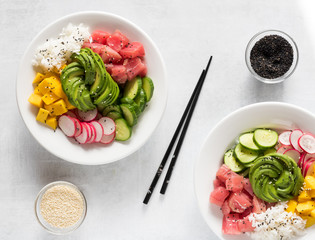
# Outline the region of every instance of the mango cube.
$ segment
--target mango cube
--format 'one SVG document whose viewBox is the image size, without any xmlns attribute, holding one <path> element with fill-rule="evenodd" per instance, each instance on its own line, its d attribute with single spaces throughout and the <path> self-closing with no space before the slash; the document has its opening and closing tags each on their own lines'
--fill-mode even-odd
<svg viewBox="0 0 315 240">
<path fill-rule="evenodd" d="M 58 124 L 57 125 L 57 121 L 56 117 L 48 117 L 46 120 L 46 124 L 54 130 L 56 129 Z"/>
<path fill-rule="evenodd" d="M 66 95 L 65 98 L 62 99 L 65 101 L 66 106 L 68 110 L 75 109 L 76 107 L 71 104 L 68 99 Z"/>
<path fill-rule="evenodd" d="M 300 213 L 304 215 L 307 215 L 311 213 L 315 208 L 315 202 L 313 201 L 305 201 L 307 202 L 298 203 L 296 207 L 296 210 Z"/>
<path fill-rule="evenodd" d="M 307 221 L 305 227 L 306 228 L 313 226 L 315 223 L 315 218 L 311 216 L 301 216 L 302 218 L 303 219 Z"/>
<path fill-rule="evenodd" d="M 66 107 L 66 105 L 63 99 L 61 99 L 49 105 L 45 105 L 44 108 L 49 111 L 51 117 L 52 116 L 57 116 L 62 115 L 62 114 L 67 112 L 69 110 Z"/>
<path fill-rule="evenodd" d="M 40 108 L 37 115 L 36 120 L 43 123 L 46 123 L 46 120 L 49 114 L 49 111 L 45 110 L 47 109 Z"/>
<path fill-rule="evenodd" d="M 302 191 L 298 197 L 298 202 L 304 202 L 312 199 L 311 198 L 309 191 L 305 190 L 303 191 Z"/>
<path fill-rule="evenodd" d="M 33 84 L 36 84 L 40 82 L 44 79 L 44 75 L 40 73 L 37 73 L 33 81 Z"/>
<path fill-rule="evenodd" d="M 288 206 L 286 210 L 287 212 L 291 212 L 294 213 L 297 205 L 298 204 L 297 201 L 292 199 L 293 200 L 291 200 L 287 203 L 287 207 Z"/>
<path fill-rule="evenodd" d="M 308 190 L 308 194 L 309 194 L 311 198 L 315 198 L 315 190 Z"/>
<path fill-rule="evenodd" d="M 43 105 L 43 101 L 40 95 L 32 93 L 29 98 L 28 101 L 33 105 L 39 108 L 41 108 Z"/>
<path fill-rule="evenodd" d="M 61 84 L 58 78 L 54 76 L 48 78 L 46 78 L 40 82 L 38 86 L 39 90 L 40 91 L 42 95 L 44 95 L 51 90 L 57 88 L 61 86 Z"/>
<path fill-rule="evenodd" d="M 306 176 L 304 180 L 305 184 L 305 189 L 315 189 L 315 177 L 311 176 Z"/>
<path fill-rule="evenodd" d="M 56 101 L 60 99 L 61 98 L 52 92 L 50 91 L 48 92 L 44 95 L 43 95 L 41 99 L 43 100 L 46 105 L 49 105 Z"/>
<path fill-rule="evenodd" d="M 38 86 L 34 88 L 34 94 L 36 94 L 42 96 L 42 95 L 38 87 Z"/>
</svg>

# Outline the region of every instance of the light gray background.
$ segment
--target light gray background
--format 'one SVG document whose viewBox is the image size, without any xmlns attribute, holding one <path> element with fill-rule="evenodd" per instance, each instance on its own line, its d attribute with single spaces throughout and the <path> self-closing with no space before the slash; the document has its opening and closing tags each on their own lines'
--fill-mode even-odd
<svg viewBox="0 0 315 240">
<path fill-rule="evenodd" d="M 193 167 L 201 146 L 211 128 L 224 116 L 242 106 L 260 101 L 281 101 L 295 104 L 315 112 L 315 94 L 314 27 L 313 6 L 310 1 L 274 0 L 255 1 L 251 0 L 201 0 L 197 1 L 179 0 L 96 0 L 60 0 L 48 1 L 0 0 L 0 75 L 1 79 L 0 116 L 1 125 L 0 142 L 1 163 L 0 168 L 0 239 L 180 239 L 217 239 L 202 219 L 194 196 L 193 177 Z M 37 143 L 26 128 L 19 114 L 15 97 L 15 83 L 16 73 L 20 58 L 33 37 L 45 26 L 58 18 L 71 13 L 85 10 L 99 10 L 118 14 L 137 24 L 150 35 L 161 51 L 167 67 L 169 91 L 168 105 L 161 123 L 151 138 L 140 150 L 124 160 L 103 166 L 81 166 L 68 163 L 50 154 Z M 253 79 L 247 70 L 244 59 L 244 53 L 247 42 L 257 32 L 266 29 L 277 29 L 285 31 L 296 40 L 300 53 L 300 60 L 296 71 L 292 77 L 284 83 L 275 85 L 265 85 Z M 55 236 L 45 232 L 37 222 L 34 213 L 34 201 L 39 190 L 48 183 L 56 180 L 65 180 L 75 183 L 83 190 L 88 202 L 88 213 L 84 224 L 75 232 L 66 236 Z M 168 189 L 166 196 L 159 196 L 160 181 L 148 207 L 142 204 L 143 198 L 167 147 L 195 84 L 210 55 L 215 56 L 200 97 Z"/>
</svg>

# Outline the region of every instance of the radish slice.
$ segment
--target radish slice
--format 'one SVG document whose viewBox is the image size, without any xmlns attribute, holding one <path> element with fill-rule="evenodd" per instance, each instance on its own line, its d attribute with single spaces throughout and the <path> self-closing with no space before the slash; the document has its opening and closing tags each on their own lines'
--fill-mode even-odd
<svg viewBox="0 0 315 240">
<path fill-rule="evenodd" d="M 95 142 L 100 142 L 104 133 L 102 125 L 100 123 L 96 121 L 93 121 L 89 124 L 93 125 L 96 131 Z"/>
<path fill-rule="evenodd" d="M 88 122 L 94 120 L 96 118 L 98 111 L 96 108 L 94 109 L 86 112 L 79 110 L 77 112 L 79 117 L 84 121 Z"/>
<path fill-rule="evenodd" d="M 76 131 L 76 124 L 74 120 L 70 117 L 66 115 L 62 115 L 59 119 L 58 121 L 58 125 L 61 130 L 63 131 L 65 135 L 69 137 L 73 137 L 75 135 Z"/>
<path fill-rule="evenodd" d="M 95 120 L 98 120 L 102 118 L 104 116 L 98 112 L 96 117 Z"/>
<path fill-rule="evenodd" d="M 286 152 L 288 150 L 293 150 L 293 148 L 290 144 L 289 146 L 284 145 L 280 147 L 277 151 L 277 153 L 284 154 L 284 152 Z"/>
<path fill-rule="evenodd" d="M 300 152 L 294 149 L 288 149 L 290 150 L 286 150 L 283 154 L 288 156 L 292 158 L 296 163 L 300 163 L 299 162 L 301 156 Z"/>
<path fill-rule="evenodd" d="M 292 144 L 290 142 L 290 136 L 292 131 L 284 131 L 286 132 L 282 132 L 279 136 L 279 142 L 283 145 L 288 145 Z"/>
<path fill-rule="evenodd" d="M 310 162 L 309 163 L 306 167 L 305 169 L 305 173 L 304 177 L 308 175 L 314 176 L 314 172 L 315 160 Z"/>
<path fill-rule="evenodd" d="M 305 132 L 298 140 L 298 144 L 300 148 L 304 150 L 304 151 L 308 153 L 313 154 L 315 153 L 315 137 L 313 135 L 306 133 Z"/>
<path fill-rule="evenodd" d="M 66 112 L 65 115 L 67 115 L 73 118 L 77 118 L 76 114 L 74 112 L 70 111 Z"/>
<path fill-rule="evenodd" d="M 81 124 L 85 126 L 87 131 L 87 139 L 86 143 L 89 142 L 92 136 L 92 131 L 89 125 L 85 122 L 81 122 Z"/>
<path fill-rule="evenodd" d="M 302 168 L 302 167 L 304 163 L 305 158 L 306 160 L 306 154 L 302 153 L 301 154 L 300 159 L 298 163 L 298 167 Z"/>
<path fill-rule="evenodd" d="M 297 130 L 292 131 L 290 135 L 290 142 L 291 144 L 294 148 L 295 149 L 301 152 L 302 152 L 302 150 L 299 145 L 298 142 L 299 138 L 303 135 L 303 132 L 299 129 L 295 129 Z"/>
<path fill-rule="evenodd" d="M 103 117 L 97 121 L 102 125 L 104 133 L 104 135 L 112 135 L 116 130 L 116 125 L 113 119 L 112 119 L 108 117 Z"/>
<path fill-rule="evenodd" d="M 81 144 L 85 144 L 87 141 L 88 135 L 87 128 L 86 126 L 82 124 L 82 133 L 77 137 L 74 138 Z"/>
<path fill-rule="evenodd" d="M 108 144 L 114 141 L 116 133 L 115 132 L 110 135 L 106 135 L 104 134 L 101 139 L 100 142 L 104 144 Z"/>
<path fill-rule="evenodd" d="M 95 140 L 96 135 L 96 131 L 93 125 L 89 123 L 88 124 L 89 128 L 90 126 L 91 132 L 91 137 L 89 141 L 86 142 L 88 143 L 93 143 Z"/>
<path fill-rule="evenodd" d="M 315 161 L 315 159 L 313 158 L 309 160 L 310 161 L 305 162 L 303 168 L 302 169 L 302 173 L 304 177 L 305 177 L 310 167 Z"/>
<path fill-rule="evenodd" d="M 81 123 L 77 118 L 73 118 L 74 122 L 75 120 L 76 126 L 76 132 L 74 136 L 75 137 L 79 136 L 82 132 L 82 127 Z"/>
</svg>

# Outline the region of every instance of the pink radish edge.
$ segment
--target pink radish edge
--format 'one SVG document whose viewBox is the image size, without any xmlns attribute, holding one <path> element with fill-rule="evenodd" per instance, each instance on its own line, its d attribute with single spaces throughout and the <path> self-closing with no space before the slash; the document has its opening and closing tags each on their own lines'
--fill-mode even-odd
<svg viewBox="0 0 315 240">
<path fill-rule="evenodd" d="M 66 115 L 62 115 L 58 120 L 58 125 L 59 127 L 65 135 L 69 137 L 73 137 L 75 135 L 76 131 L 76 122 L 71 117 Z"/>
<path fill-rule="evenodd" d="M 314 154 L 315 152 L 315 138 L 312 134 L 306 133 L 305 133 L 298 139 L 298 143 L 299 147 L 307 153 L 312 154 Z"/>
<path fill-rule="evenodd" d="M 299 129 L 296 129 L 292 131 L 290 135 L 290 142 L 294 149 L 295 149 L 301 152 L 303 150 L 299 147 L 298 140 L 303 134 L 303 131 Z"/>
<path fill-rule="evenodd" d="M 290 136 L 292 132 L 293 131 L 286 131 L 282 132 L 279 136 L 279 142 L 283 145 L 288 145 L 292 144 L 290 142 Z"/>
</svg>

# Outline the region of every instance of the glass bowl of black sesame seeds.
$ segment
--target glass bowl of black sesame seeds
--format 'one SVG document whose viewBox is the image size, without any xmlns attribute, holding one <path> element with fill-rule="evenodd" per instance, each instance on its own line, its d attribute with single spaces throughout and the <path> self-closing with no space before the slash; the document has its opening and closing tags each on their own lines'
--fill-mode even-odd
<svg viewBox="0 0 315 240">
<path fill-rule="evenodd" d="M 287 34 L 281 31 L 277 30 L 267 30 L 258 33 L 252 37 L 247 46 L 245 54 L 245 58 L 247 66 L 249 70 L 256 79 L 262 82 L 271 84 L 278 83 L 283 81 L 292 75 L 296 68 L 298 61 L 299 55 L 297 46 L 294 40 Z"/>
</svg>

